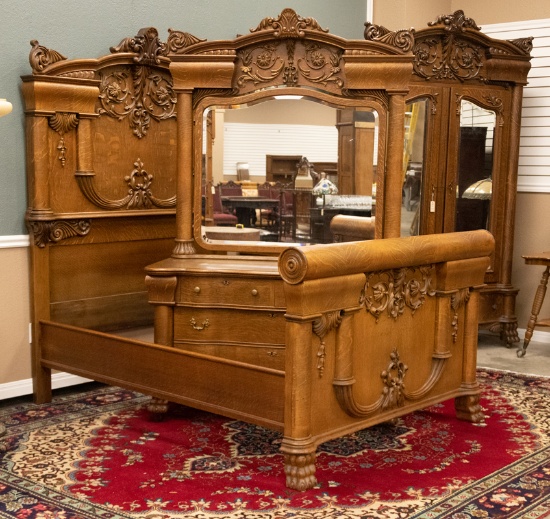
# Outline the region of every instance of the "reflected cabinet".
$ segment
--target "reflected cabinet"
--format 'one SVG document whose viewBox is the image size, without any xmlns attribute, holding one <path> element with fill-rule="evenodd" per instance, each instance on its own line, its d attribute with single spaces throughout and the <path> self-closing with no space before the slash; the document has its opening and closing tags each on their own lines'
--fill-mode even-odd
<svg viewBox="0 0 550 519">
<path fill-rule="evenodd" d="M 486 276 L 480 304 L 480 324 L 498 332 L 507 343 L 518 342 L 515 302 L 517 291 L 511 284 L 511 280 L 522 92 L 530 65 L 531 38 L 514 41 L 495 40 L 484 35 L 472 20 L 459 13 L 442 18 L 415 33 L 413 73 L 407 98 L 406 146 L 404 155 L 405 183 L 405 203 L 402 212 L 403 234 L 421 234 L 486 229 L 494 235 L 497 244 Z"/>
</svg>

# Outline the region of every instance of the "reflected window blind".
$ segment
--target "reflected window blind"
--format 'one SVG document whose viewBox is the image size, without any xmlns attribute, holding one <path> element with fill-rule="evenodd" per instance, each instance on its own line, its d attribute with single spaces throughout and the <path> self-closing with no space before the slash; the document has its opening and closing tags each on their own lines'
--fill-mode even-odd
<svg viewBox="0 0 550 519">
<path fill-rule="evenodd" d="M 337 128 L 330 126 L 296 125 L 262 124 L 251 124 L 229 123 L 225 122 L 224 127 L 224 152 L 223 169 L 224 175 L 235 175 L 237 162 L 248 162 L 251 176 L 266 176 L 266 155 L 300 155 L 306 157 L 311 163 L 320 162 L 338 162 L 338 137 Z"/>
<path fill-rule="evenodd" d="M 491 37 L 509 40 L 534 36 L 531 64 L 531 69 L 528 76 L 528 85 L 524 87 L 520 141 L 520 146 L 518 176 L 518 192 L 550 192 L 550 19 L 516 22 L 482 26 L 482 31 Z"/>
</svg>

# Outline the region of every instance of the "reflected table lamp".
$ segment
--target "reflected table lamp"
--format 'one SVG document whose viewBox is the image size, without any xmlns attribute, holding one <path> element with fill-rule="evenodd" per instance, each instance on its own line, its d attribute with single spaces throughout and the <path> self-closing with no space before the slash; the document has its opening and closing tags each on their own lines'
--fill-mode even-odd
<svg viewBox="0 0 550 519">
<path fill-rule="evenodd" d="M 485 228 L 489 230 L 489 201 L 492 197 L 492 179 L 489 177 L 477 181 L 471 184 L 462 194 L 462 198 L 469 199 L 483 200 L 483 220 L 485 223 Z"/>
</svg>

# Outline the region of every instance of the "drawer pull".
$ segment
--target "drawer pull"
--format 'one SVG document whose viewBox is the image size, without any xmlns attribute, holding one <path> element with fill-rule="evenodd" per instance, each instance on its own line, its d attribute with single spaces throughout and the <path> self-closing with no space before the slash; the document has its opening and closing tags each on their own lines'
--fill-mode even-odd
<svg viewBox="0 0 550 519">
<path fill-rule="evenodd" d="M 195 318 L 191 318 L 190 323 L 193 328 L 194 329 L 200 331 L 206 329 L 209 325 L 210 324 L 208 319 L 205 319 L 202 324 L 203 325 L 197 325 Z"/>
<path fill-rule="evenodd" d="M 251 292 L 252 296 L 256 296 L 258 295 L 258 291 L 257 289 L 253 289 Z"/>
<path fill-rule="evenodd" d="M 197 285 L 194 289 L 194 291 L 197 295 L 198 294 L 201 292 L 201 288 L 198 286 Z"/>
<path fill-rule="evenodd" d="M 278 356 L 278 352 L 276 351 L 268 351 L 267 354 L 269 356 L 273 356 L 271 357 Z"/>
</svg>

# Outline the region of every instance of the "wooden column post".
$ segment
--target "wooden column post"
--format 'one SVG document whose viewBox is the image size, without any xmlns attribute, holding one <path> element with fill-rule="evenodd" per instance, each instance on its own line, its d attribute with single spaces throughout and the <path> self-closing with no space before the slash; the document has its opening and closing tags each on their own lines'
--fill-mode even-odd
<svg viewBox="0 0 550 519">
<path fill-rule="evenodd" d="M 386 178 L 384 184 L 384 191 L 383 210 L 380 217 L 377 210 L 376 218 L 382 217 L 382 238 L 391 238 L 400 237 L 401 231 L 401 212 L 403 177 L 403 165 L 404 142 L 405 131 L 404 126 L 405 98 L 403 94 L 393 93 L 390 97 L 390 105 L 388 125 L 387 167 Z"/>
<path fill-rule="evenodd" d="M 178 91 L 177 128 L 178 141 L 177 166 L 177 194 L 176 217 L 176 230 L 175 247 L 171 257 L 182 257 L 196 253 L 193 238 L 193 123 L 192 90 Z"/>
</svg>

